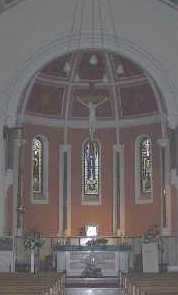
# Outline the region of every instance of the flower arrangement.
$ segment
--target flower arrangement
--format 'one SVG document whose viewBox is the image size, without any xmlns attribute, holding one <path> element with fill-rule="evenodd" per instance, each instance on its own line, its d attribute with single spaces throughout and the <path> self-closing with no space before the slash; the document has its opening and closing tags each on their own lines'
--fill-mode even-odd
<svg viewBox="0 0 178 295">
<path fill-rule="evenodd" d="M 152 226 L 150 226 L 144 234 L 143 237 L 143 242 L 145 243 L 149 243 L 157 241 L 159 241 L 160 235 L 160 231 L 158 226 L 156 225 Z"/>
<path fill-rule="evenodd" d="M 108 240 L 104 238 L 100 238 L 96 239 L 96 244 L 99 245 L 106 245 L 108 242 Z"/>
<path fill-rule="evenodd" d="M 93 239 L 87 242 L 86 245 L 89 246 L 102 245 L 106 245 L 108 241 L 106 240 L 108 239 L 103 238 L 99 238 L 97 239 Z"/>
<path fill-rule="evenodd" d="M 30 249 L 32 250 L 41 248 L 45 242 L 45 241 L 40 238 L 40 234 L 36 232 L 34 232 L 26 236 L 25 240 L 24 241 L 24 245 L 25 249 Z"/>
</svg>

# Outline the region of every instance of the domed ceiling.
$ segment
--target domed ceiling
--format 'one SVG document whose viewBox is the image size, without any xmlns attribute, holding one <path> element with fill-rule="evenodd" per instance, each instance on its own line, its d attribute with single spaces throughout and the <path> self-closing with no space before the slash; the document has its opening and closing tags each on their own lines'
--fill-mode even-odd
<svg viewBox="0 0 178 295">
<path fill-rule="evenodd" d="M 100 50 L 78 50 L 54 60 L 40 69 L 28 91 L 28 95 L 23 95 L 26 97 L 25 106 L 25 115 L 41 116 L 58 119 L 62 119 L 67 118 L 71 120 L 76 119 L 83 119 L 88 120 L 89 112 L 89 102 L 94 103 L 96 110 L 96 116 L 98 120 L 112 120 L 116 117 L 120 119 L 124 119 L 143 116 L 149 116 L 158 113 L 158 108 L 153 90 L 144 72 L 140 67 L 124 57 L 114 53 Z"/>
</svg>

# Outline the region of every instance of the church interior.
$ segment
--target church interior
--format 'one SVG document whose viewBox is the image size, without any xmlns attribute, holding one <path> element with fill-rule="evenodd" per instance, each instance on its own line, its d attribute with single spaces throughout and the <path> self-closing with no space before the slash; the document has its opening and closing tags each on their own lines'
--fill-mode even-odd
<svg viewBox="0 0 178 295">
<path fill-rule="evenodd" d="M 178 295 L 178 109 L 178 62 L 177 58 L 178 46 L 178 1 L 160 0 L 73 0 L 37 0 L 0 0 L 0 106 L 0 295 L 10 294 L 72 295 L 77 294 L 140 295 Z"/>
</svg>

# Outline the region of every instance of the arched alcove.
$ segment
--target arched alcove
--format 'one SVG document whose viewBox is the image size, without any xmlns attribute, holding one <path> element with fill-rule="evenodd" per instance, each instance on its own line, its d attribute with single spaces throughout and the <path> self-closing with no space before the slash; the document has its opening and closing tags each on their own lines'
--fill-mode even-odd
<svg viewBox="0 0 178 295">
<path fill-rule="evenodd" d="M 25 120 L 24 113 L 20 107 L 24 93 L 28 97 L 33 89 L 39 72 L 50 62 L 67 54 L 79 50 L 87 50 L 91 48 L 95 50 L 101 50 L 114 53 L 125 58 L 138 65 L 144 73 L 152 88 L 161 119 L 165 128 L 167 121 L 170 127 L 175 128 L 177 124 L 178 102 L 177 104 L 178 91 L 177 87 L 178 83 L 178 63 L 177 59 L 178 45 L 175 37 L 178 30 L 178 20 L 177 11 L 166 5 L 160 1 L 135 0 L 131 2 L 128 0 L 121 1 L 113 0 L 112 3 L 116 25 L 116 34 L 114 34 L 110 28 L 103 32 L 103 41 L 100 33 L 95 32 L 95 38 L 94 49 L 91 41 L 93 32 L 84 32 L 69 34 L 70 28 L 70 22 L 73 12 L 73 4 L 68 0 L 63 3 L 57 0 L 51 0 L 50 5 L 48 0 L 30 1 L 23 1 L 3 13 L 0 17 L 0 40 L 3 40 L 1 47 L 0 66 L 2 70 L 0 73 L 0 91 L 1 99 L 0 103 L 1 121 L 1 129 L 6 125 L 13 127 L 24 124 Z M 0 164 L 3 172 L 0 179 L 0 183 L 4 188 L 6 176 L 3 156 Z M 72 127 L 75 131 L 82 125 L 75 120 L 70 122 L 68 127 Z M 108 119 L 106 125 L 114 127 L 119 118 L 115 118 L 114 124 Z M 86 131 L 88 125 L 86 114 L 86 119 L 81 128 Z M 1 137 L 1 153 L 4 154 L 4 141 Z M 65 126 L 61 116 L 61 121 L 58 120 L 59 127 Z M 4 205 L 4 196 L 3 192 L 0 199 L 2 204 L 1 209 Z M 1 220 L 0 224 L 3 224 L 4 216 L 2 208 Z M 63 144 L 65 135 L 62 135 L 60 144 Z M 102 125 L 99 120 L 98 127 L 102 130 Z M 118 143 L 113 136 L 113 145 Z M 132 125 L 134 121 L 130 120 L 128 124 Z M 51 123 L 54 127 L 57 121 Z M 156 136 L 160 135 L 160 129 Z M 116 150 L 121 149 L 118 146 Z M 97 112 L 100 114 L 101 110 Z"/>
</svg>

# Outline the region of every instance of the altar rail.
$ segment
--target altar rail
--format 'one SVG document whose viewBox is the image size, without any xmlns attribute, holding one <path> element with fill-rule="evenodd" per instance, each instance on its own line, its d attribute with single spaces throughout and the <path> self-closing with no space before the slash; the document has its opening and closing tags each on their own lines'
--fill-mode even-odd
<svg viewBox="0 0 178 295">
<path fill-rule="evenodd" d="M 112 236 L 99 236 L 96 241 L 92 242 L 96 245 L 100 245 L 103 246 L 107 241 L 107 245 L 114 245 L 129 250 L 129 269 L 136 271 L 142 271 L 142 249 L 143 239 L 142 237 Z M 43 271 L 48 271 L 55 270 L 55 263 L 53 255 L 55 247 L 64 245 L 77 246 L 82 246 L 87 238 L 83 236 L 67 237 L 62 236 L 58 237 L 49 237 L 41 236 L 40 239 L 45 242 L 40 249 L 39 262 L 39 269 Z M 159 260 L 160 268 L 163 272 L 166 266 L 173 266 L 178 265 L 178 236 L 166 236 L 164 237 L 162 236 L 159 242 Z M 6 247 L 10 250 L 14 250 L 16 261 L 17 271 L 29 271 L 30 259 L 30 251 L 24 247 L 25 238 L 21 237 L 15 237 L 15 239 L 9 238 L 9 246 L 6 240 L 1 245 L 1 238 L 0 241 L 0 251 Z M 89 247 L 92 247 L 94 245 L 89 243 Z"/>
</svg>

